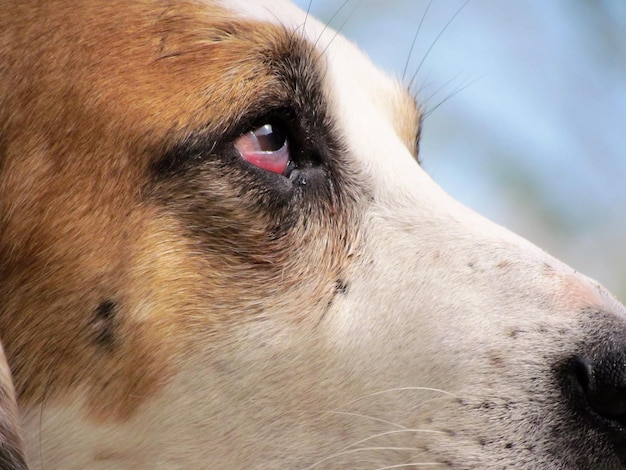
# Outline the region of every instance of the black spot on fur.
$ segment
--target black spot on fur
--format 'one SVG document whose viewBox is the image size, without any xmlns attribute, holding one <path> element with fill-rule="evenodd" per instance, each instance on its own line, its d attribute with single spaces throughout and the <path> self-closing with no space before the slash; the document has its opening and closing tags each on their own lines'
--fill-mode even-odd
<svg viewBox="0 0 626 470">
<path fill-rule="evenodd" d="M 116 344 L 115 322 L 118 309 L 118 304 L 108 298 L 107 300 L 102 301 L 95 310 L 92 324 L 93 332 L 93 342 L 97 345 L 109 351 L 113 350 Z"/>
<path fill-rule="evenodd" d="M 335 282 L 335 293 L 340 294 L 345 294 L 347 291 L 348 287 L 348 283 L 344 281 L 341 279 L 337 279 Z"/>
</svg>

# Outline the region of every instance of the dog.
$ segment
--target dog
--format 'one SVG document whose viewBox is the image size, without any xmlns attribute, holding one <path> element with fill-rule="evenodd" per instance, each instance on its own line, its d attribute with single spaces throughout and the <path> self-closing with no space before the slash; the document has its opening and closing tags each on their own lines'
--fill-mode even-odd
<svg viewBox="0 0 626 470">
<path fill-rule="evenodd" d="M 626 315 L 623 307 L 598 284 L 451 199 L 420 169 L 418 148 L 422 112 L 406 86 L 380 72 L 353 44 L 283 0 L 6 1 L 0 10 L 0 336 L 4 350 L 0 370 L 0 468 L 5 469 L 353 469 L 432 468 L 475 469 L 626 469 Z"/>
</svg>

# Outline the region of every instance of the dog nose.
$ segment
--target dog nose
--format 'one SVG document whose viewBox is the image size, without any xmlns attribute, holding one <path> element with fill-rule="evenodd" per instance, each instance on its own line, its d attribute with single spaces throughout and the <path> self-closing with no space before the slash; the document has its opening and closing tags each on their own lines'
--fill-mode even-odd
<svg viewBox="0 0 626 470">
<path fill-rule="evenodd" d="M 572 468 L 626 469 L 626 327 L 621 317 L 599 315 L 593 320 L 600 320 L 600 325 L 604 325 L 604 331 L 597 333 L 600 329 L 597 324 L 586 325 L 584 331 L 596 331 L 594 336 L 579 344 L 584 349 L 578 349 L 576 355 L 570 356 L 556 368 L 559 372 L 563 389 L 569 403 L 574 425 L 581 433 L 577 439 L 570 442 L 574 446 L 585 446 L 591 442 L 589 449 L 596 445 L 605 449 L 611 455 L 602 457 L 602 463 L 606 457 L 611 462 L 604 465 L 598 465 L 578 466 Z"/>
<path fill-rule="evenodd" d="M 626 426 L 626 346 L 617 350 L 613 350 L 600 355 L 593 359 L 579 356 L 575 360 L 574 366 L 577 380 L 583 389 L 585 397 L 590 406 L 598 415 L 615 422 L 622 426 Z"/>
</svg>

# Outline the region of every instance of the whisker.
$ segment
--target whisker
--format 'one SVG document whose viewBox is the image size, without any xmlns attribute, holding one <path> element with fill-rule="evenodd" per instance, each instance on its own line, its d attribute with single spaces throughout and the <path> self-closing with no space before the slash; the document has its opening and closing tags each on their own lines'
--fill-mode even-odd
<svg viewBox="0 0 626 470">
<path fill-rule="evenodd" d="M 304 38 L 306 34 L 306 24 L 310 14 L 310 10 L 312 5 L 313 0 L 309 0 L 308 6 L 307 7 L 304 21 L 302 25 L 302 31 L 301 38 Z"/>
<path fill-rule="evenodd" d="M 414 462 L 410 463 L 406 463 L 393 465 L 382 467 L 377 468 L 376 470 L 387 470 L 401 468 L 415 467 L 434 466 L 439 466 L 444 465 L 443 463 L 435 462 Z"/>
<path fill-rule="evenodd" d="M 437 43 L 439 39 L 469 2 L 471 0 L 466 0 L 448 21 L 439 33 L 432 42 L 418 65 L 416 70 L 413 75 L 409 83 L 409 88 L 411 88 L 414 81 L 420 71 L 422 66 L 432 50 Z"/>
<path fill-rule="evenodd" d="M 399 434 L 414 433 L 421 434 L 419 433 L 430 434 L 447 434 L 443 431 L 426 429 L 415 429 L 407 428 L 405 429 L 388 431 L 381 433 L 376 434 L 360 440 L 353 443 L 345 447 L 344 449 L 348 449 L 355 446 L 360 444 L 377 438 L 389 436 Z"/>
<path fill-rule="evenodd" d="M 313 48 L 315 48 L 327 29 L 330 25 L 336 16 L 340 13 L 350 0 L 345 0 L 341 5 L 333 14 L 330 18 L 325 24 L 322 30 L 315 41 L 313 45 Z"/>
<path fill-rule="evenodd" d="M 386 450 L 399 451 L 413 451 L 418 450 L 414 447 L 399 447 L 383 446 L 381 447 L 365 447 L 354 449 L 347 450 L 330 455 L 308 467 L 307 466 L 307 470 L 313 468 L 321 463 L 330 459 L 361 452 L 368 451 L 382 451 Z"/>
<path fill-rule="evenodd" d="M 430 399 L 421 401 L 417 404 L 408 409 L 407 413 L 411 413 L 424 407 L 428 404 L 432 402 L 442 400 L 446 398 L 447 397 L 435 397 Z"/>
<path fill-rule="evenodd" d="M 329 47 L 334 41 L 347 23 L 352 17 L 359 5 L 360 7 L 361 0 L 358 0 L 356 4 L 352 9 L 340 26 L 336 29 L 335 33 L 331 39 L 320 53 L 321 58 L 325 53 Z"/>
<path fill-rule="evenodd" d="M 459 72 L 453 77 L 445 82 L 444 84 L 440 86 L 433 92 L 427 97 L 422 100 L 421 99 L 422 105 L 422 106 L 426 105 L 427 106 L 430 100 L 431 100 L 444 89 L 457 79 L 458 79 L 461 74 L 461 72 Z M 424 88 L 421 89 L 424 90 Z"/>
<path fill-rule="evenodd" d="M 406 429 L 394 430 L 381 433 L 373 435 L 363 439 L 357 441 L 344 447 L 338 452 L 327 456 L 315 463 L 308 467 L 307 466 L 307 470 L 314 468 L 324 462 L 351 449 L 353 447 L 368 441 L 379 438 L 397 434 L 413 433 L 436 434 L 446 434 L 442 431 L 423 429 Z M 414 447 L 409 450 L 416 450 Z"/>
<path fill-rule="evenodd" d="M 394 392 L 413 391 L 422 391 L 435 392 L 455 398 L 459 399 L 460 397 L 452 393 L 439 389 L 428 387 L 397 387 L 399 388 L 394 388 L 382 390 L 365 395 L 346 403 L 346 405 L 349 405 L 365 399 L 380 395 Z"/>
<path fill-rule="evenodd" d="M 386 420 L 367 415 L 356 413 L 340 411 L 325 411 L 324 413 L 333 414 L 337 414 L 367 419 L 385 424 L 399 429 L 406 430 L 410 429 L 405 426 Z"/>
<path fill-rule="evenodd" d="M 441 434 L 446 434 L 442 431 L 431 430 L 423 429 L 404 429 L 400 430 L 395 430 L 377 434 L 365 438 L 346 446 L 336 453 L 327 456 L 306 468 L 309 470 L 316 467 L 322 463 L 335 457 L 347 453 L 351 448 L 363 443 L 371 440 L 396 434 L 410 433 Z M 416 450 L 416 448 L 410 448 L 406 450 Z M 352 450 L 358 450 L 357 448 Z"/>
<path fill-rule="evenodd" d="M 425 19 L 432 4 L 433 0 L 429 0 L 429 2 L 420 20 L 418 27 L 412 40 L 405 65 L 403 70 L 402 77 L 403 82 L 410 62 L 415 45 Z"/>
<path fill-rule="evenodd" d="M 452 98 L 472 85 L 484 77 L 484 75 L 473 80 L 466 84 L 462 84 L 458 87 L 444 99 L 442 100 L 436 105 L 432 109 L 428 109 L 423 115 L 424 120 L 429 116 L 442 105 Z"/>
</svg>

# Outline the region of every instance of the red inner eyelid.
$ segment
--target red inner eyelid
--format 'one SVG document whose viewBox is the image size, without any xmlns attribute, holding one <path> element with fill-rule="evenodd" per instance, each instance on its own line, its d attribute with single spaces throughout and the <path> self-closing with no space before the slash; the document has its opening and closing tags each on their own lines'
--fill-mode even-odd
<svg viewBox="0 0 626 470">
<path fill-rule="evenodd" d="M 281 148 L 275 151 L 266 151 L 262 150 L 257 137 L 254 132 L 248 132 L 235 140 L 234 144 L 237 149 L 245 160 L 258 167 L 265 170 L 280 174 L 284 174 L 290 160 L 289 148 L 287 139 Z"/>
</svg>

